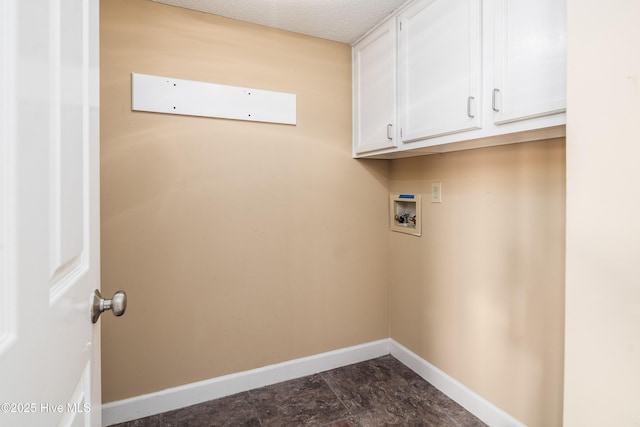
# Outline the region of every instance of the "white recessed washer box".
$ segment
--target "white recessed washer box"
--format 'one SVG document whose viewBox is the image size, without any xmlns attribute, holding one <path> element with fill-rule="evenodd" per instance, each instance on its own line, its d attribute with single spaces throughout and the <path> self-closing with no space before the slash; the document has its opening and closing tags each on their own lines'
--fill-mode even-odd
<svg viewBox="0 0 640 427">
<path fill-rule="evenodd" d="M 296 124 L 296 95 L 288 93 L 194 81 L 151 75 L 132 73 L 132 110 L 170 114 L 199 116 L 294 125 Z"/>
<path fill-rule="evenodd" d="M 421 221 L 421 196 L 419 195 L 405 193 L 403 194 L 390 194 L 390 227 L 391 231 L 399 232 L 421 237 L 422 222 Z"/>
</svg>

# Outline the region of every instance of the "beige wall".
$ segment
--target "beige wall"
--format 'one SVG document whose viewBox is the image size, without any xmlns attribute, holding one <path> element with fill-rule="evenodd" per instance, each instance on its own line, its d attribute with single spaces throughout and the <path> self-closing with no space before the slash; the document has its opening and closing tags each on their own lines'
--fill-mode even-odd
<svg viewBox="0 0 640 427">
<path fill-rule="evenodd" d="M 390 235 L 391 282 L 390 295 L 390 321 L 392 337 L 488 400 L 530 427 L 553 427 L 562 425 L 564 278 L 565 153 L 564 139 L 542 141 L 392 161 L 390 180 L 390 192 L 423 193 L 423 236 L 417 237 L 396 233 Z M 431 182 L 442 182 L 442 204 L 430 203 Z"/>
<path fill-rule="evenodd" d="M 595 427 L 604 426 L 629 427 L 640 425 L 640 75 L 640 27 L 637 20 L 640 15 L 640 1 L 620 1 L 568 0 L 569 32 L 567 158 L 567 227 L 565 405 L 564 426 L 569 427 Z"/>
<path fill-rule="evenodd" d="M 103 317 L 103 401 L 108 402 L 390 336 L 531 427 L 560 425 L 562 409 L 564 178 L 564 140 L 554 140 L 393 161 L 351 160 L 351 64 L 349 46 L 140 0 L 103 0 L 101 9 L 102 153 L 102 287 L 107 296 L 119 288 L 127 289 L 131 303 L 124 318 Z M 298 125 L 292 126 L 130 112 L 130 72 L 144 73 L 296 93 L 298 102 Z M 443 204 L 423 203 L 423 238 L 388 232 L 388 192 L 415 192 L 427 195 L 434 180 L 442 182 Z"/>
<path fill-rule="evenodd" d="M 101 7 L 102 152 L 102 287 L 106 296 L 121 287 L 129 293 L 129 309 L 124 317 L 103 316 L 103 400 L 107 402 L 244 370 L 388 337 L 388 242 L 387 219 L 388 162 L 351 160 L 351 73 L 350 46 L 280 31 L 142 0 L 102 0 Z M 130 72 L 142 73 L 296 93 L 298 124 L 293 126 L 133 112 L 130 107 Z"/>
</svg>

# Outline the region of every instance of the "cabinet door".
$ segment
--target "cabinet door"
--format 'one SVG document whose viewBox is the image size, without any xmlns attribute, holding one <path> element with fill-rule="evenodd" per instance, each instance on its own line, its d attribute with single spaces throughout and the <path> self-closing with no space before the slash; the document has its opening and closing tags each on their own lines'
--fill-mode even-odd
<svg viewBox="0 0 640 427">
<path fill-rule="evenodd" d="M 564 0 L 495 0 L 495 88 L 493 94 L 494 123 L 503 123 L 561 112 L 566 109 L 566 4 Z"/>
<path fill-rule="evenodd" d="M 354 58 L 353 85 L 354 107 L 354 154 L 395 147 L 396 143 L 396 61 L 396 22 L 394 18 L 370 34 L 353 48 Z"/>
<path fill-rule="evenodd" d="M 481 103 L 480 94 L 481 62 L 481 0 L 424 0 L 417 3 L 400 15 L 400 98 L 403 142 L 409 142 L 435 136 L 475 129 L 480 126 Z"/>
</svg>

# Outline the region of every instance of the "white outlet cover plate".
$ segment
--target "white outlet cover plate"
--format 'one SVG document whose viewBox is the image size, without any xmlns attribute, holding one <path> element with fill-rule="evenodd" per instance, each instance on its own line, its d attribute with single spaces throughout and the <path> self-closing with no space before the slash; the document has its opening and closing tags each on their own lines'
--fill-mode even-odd
<svg viewBox="0 0 640 427">
<path fill-rule="evenodd" d="M 431 185 L 431 202 L 434 203 L 442 203 L 442 191 L 441 182 L 432 182 Z"/>
</svg>

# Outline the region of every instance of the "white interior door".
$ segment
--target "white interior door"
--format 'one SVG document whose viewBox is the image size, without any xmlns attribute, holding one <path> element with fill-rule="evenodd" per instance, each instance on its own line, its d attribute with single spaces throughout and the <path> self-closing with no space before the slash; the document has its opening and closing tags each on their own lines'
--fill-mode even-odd
<svg viewBox="0 0 640 427">
<path fill-rule="evenodd" d="M 98 0 L 2 0 L 0 6 L 0 271 L 0 426 L 99 426 L 101 422 L 100 393 L 99 326 L 91 324 L 89 307 L 93 291 L 99 284 L 99 87 Z"/>
</svg>

